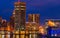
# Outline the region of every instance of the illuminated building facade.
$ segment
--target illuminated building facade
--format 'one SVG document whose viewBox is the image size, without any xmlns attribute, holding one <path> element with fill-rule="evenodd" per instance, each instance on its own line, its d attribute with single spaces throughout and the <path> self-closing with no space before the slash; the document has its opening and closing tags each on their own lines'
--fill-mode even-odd
<svg viewBox="0 0 60 38">
<path fill-rule="evenodd" d="M 10 18 L 10 24 L 13 29 L 14 27 L 14 17 L 12 15 Z"/>
<path fill-rule="evenodd" d="M 45 32 L 45 28 L 43 27 L 39 27 L 40 23 L 40 15 L 38 14 L 28 14 L 28 22 L 26 22 L 26 3 L 24 2 L 18 2 L 20 1 L 14 3 L 14 9 L 13 14 L 10 18 L 10 21 L 8 22 L 5 21 L 7 20 L 2 20 L 2 17 L 0 17 L 0 27 L 3 27 L 1 28 L 0 29 L 0 38 L 39 38 L 40 34 L 39 36 L 39 33 L 45 34 L 44 30 Z M 50 22 L 49 21 L 49 23 L 50 23 Z M 41 38 L 41 37 L 40 36 L 40 38 Z"/>
<path fill-rule="evenodd" d="M 7 22 L 4 18 L 2 21 L 2 27 L 7 27 Z"/>
<path fill-rule="evenodd" d="M 15 38 L 25 38 L 25 26 L 26 14 L 26 3 L 24 2 L 15 2 L 14 5 L 15 5 L 14 8 L 14 14 L 13 12 L 14 19 L 14 23 L 15 27 L 13 28 L 15 28 L 14 32 L 15 30 L 14 35 L 15 33 Z"/>
<path fill-rule="evenodd" d="M 26 23 L 29 25 L 27 26 L 29 33 L 29 38 L 38 38 L 38 30 L 40 22 L 40 15 L 38 14 L 28 14 L 28 22 L 30 23 Z M 28 26 L 29 26 L 29 27 L 28 28 Z"/>
<path fill-rule="evenodd" d="M 38 38 L 38 33 L 39 27 L 38 29 L 39 25 L 35 22 L 36 23 L 32 22 L 26 22 L 26 30 L 28 30 L 28 32 L 27 37 L 30 38 Z"/>
<path fill-rule="evenodd" d="M 60 36 L 59 32 L 60 32 L 60 31 L 57 31 L 60 29 L 60 19 L 47 19 L 45 22 L 45 23 L 47 30 L 47 34 L 49 35 L 50 33 L 50 36 L 58 36 L 56 35 Z"/>
<path fill-rule="evenodd" d="M 39 26 L 39 33 L 43 35 L 46 35 L 46 31 L 45 26 Z"/>
<path fill-rule="evenodd" d="M 25 26 L 25 22 L 26 14 L 26 4 L 23 2 L 15 2 L 15 7 L 14 5 L 15 9 L 15 22 L 14 20 L 15 24 L 15 29 L 17 29 L 24 30 Z"/>
<path fill-rule="evenodd" d="M 40 15 L 38 14 L 28 14 L 28 22 L 33 22 L 40 23 Z"/>
<path fill-rule="evenodd" d="M 10 38 L 10 32 L 12 32 L 8 30 L 12 28 L 8 27 L 9 25 L 5 19 L 2 19 L 2 27 L 0 29 L 0 38 Z M 9 35 L 8 33 L 9 31 Z"/>
</svg>

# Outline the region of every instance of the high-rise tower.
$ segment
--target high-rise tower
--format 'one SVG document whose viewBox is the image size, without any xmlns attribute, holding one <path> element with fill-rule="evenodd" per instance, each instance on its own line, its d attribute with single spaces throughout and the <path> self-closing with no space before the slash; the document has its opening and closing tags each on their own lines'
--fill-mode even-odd
<svg viewBox="0 0 60 38">
<path fill-rule="evenodd" d="M 33 22 L 40 23 L 40 15 L 38 14 L 28 14 L 28 22 Z"/>
<path fill-rule="evenodd" d="M 16 2 L 15 2 L 14 6 L 15 4 L 14 8 L 16 9 L 14 9 L 15 11 L 14 15 L 15 13 L 15 22 L 14 20 L 15 24 L 15 29 L 24 30 L 25 28 L 25 24 L 26 12 L 26 3 L 24 2 L 19 2 L 20 1 L 18 0 L 18 2 Z"/>
<path fill-rule="evenodd" d="M 25 22 L 26 18 L 25 20 L 26 16 L 26 3 L 24 2 L 19 2 L 20 1 L 18 0 L 18 2 L 16 2 L 15 2 L 14 6 L 15 4 L 14 9 L 14 14 L 13 12 L 14 22 L 15 29 L 14 33 L 18 35 L 15 35 L 15 38 L 24 38 L 25 36 Z"/>
</svg>

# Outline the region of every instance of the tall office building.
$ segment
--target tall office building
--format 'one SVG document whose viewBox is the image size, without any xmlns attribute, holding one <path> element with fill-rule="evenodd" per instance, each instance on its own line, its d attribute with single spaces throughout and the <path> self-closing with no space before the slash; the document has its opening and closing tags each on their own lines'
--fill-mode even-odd
<svg viewBox="0 0 60 38">
<path fill-rule="evenodd" d="M 27 33 L 29 34 L 27 34 L 28 38 L 38 38 L 38 34 L 39 26 L 36 22 L 26 22 L 26 30 L 28 30 L 28 32 Z"/>
<path fill-rule="evenodd" d="M 15 24 L 15 28 L 17 29 L 24 30 L 25 26 L 25 22 L 26 14 L 26 3 L 24 2 L 15 2 L 15 7 L 14 5 L 15 9 L 14 8 L 15 12 L 15 22 L 14 20 Z"/>
<path fill-rule="evenodd" d="M 28 14 L 28 22 L 33 22 L 40 23 L 40 15 L 38 14 Z"/>
<path fill-rule="evenodd" d="M 40 19 L 39 14 L 28 14 L 28 22 L 26 28 L 27 26 L 29 33 L 28 31 L 29 35 L 29 38 L 38 38 L 38 30 L 40 22 Z"/>
<path fill-rule="evenodd" d="M 14 17 L 15 29 L 15 35 L 16 33 L 15 38 L 25 38 L 25 26 L 26 14 L 26 3 L 24 2 L 18 2 L 20 1 L 14 3 L 15 7 L 14 5 L 14 10 L 15 14 L 14 12 Z M 14 37 L 14 36 L 13 35 L 13 37 Z"/>
</svg>

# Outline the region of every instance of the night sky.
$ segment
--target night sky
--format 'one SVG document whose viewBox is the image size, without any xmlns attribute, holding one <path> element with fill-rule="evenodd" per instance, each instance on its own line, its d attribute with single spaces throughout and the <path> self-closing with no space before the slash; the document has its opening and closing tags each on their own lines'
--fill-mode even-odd
<svg viewBox="0 0 60 38">
<path fill-rule="evenodd" d="M 26 14 L 40 14 L 40 19 L 41 23 L 43 23 L 45 19 L 60 19 L 60 0 L 21 0 L 19 1 L 26 2 L 26 7 L 27 5 L 26 10 Z M 18 1 L 16 0 L 0 0 L 0 16 L 4 17 L 2 18 L 8 20 L 9 20 L 9 19 L 12 14 L 14 9 L 14 2 Z"/>
</svg>

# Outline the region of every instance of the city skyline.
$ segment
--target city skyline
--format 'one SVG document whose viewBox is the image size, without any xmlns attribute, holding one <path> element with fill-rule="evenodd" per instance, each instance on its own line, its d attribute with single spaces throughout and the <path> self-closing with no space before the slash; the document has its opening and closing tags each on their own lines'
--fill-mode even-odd
<svg viewBox="0 0 60 38">
<path fill-rule="evenodd" d="M 2 17 L 0 17 L 0 26 L 1 26 L 1 28 L 0 31 L 3 31 L 3 33 L 0 33 L 1 36 L 0 36 L 0 38 L 39 38 L 40 31 L 39 31 L 39 25 L 41 24 L 39 23 L 39 14 L 30 14 L 30 15 L 28 15 L 28 18 L 30 18 L 28 19 L 29 20 L 28 23 L 26 23 L 26 3 L 25 2 L 20 2 L 19 1 L 14 3 L 14 10 L 12 16 L 10 17 L 10 21 L 8 22 L 7 21 L 2 19 Z M 27 24 L 27 25 L 26 24 Z M 7 33 L 8 32 L 8 33 Z"/>
<path fill-rule="evenodd" d="M 52 0 L 54 1 L 50 0 L 51 1 L 47 0 L 46 1 L 42 0 L 44 1 L 38 0 L 31 0 L 33 1 L 29 0 L 24 0 L 26 1 L 22 0 L 20 1 L 26 2 L 26 7 L 27 5 L 26 13 L 28 17 L 28 14 L 32 14 L 30 13 L 34 14 L 38 14 L 36 13 L 40 14 L 40 18 L 42 23 L 43 23 L 45 19 L 51 19 L 49 18 L 54 19 L 60 19 L 59 15 L 60 17 L 60 5 L 59 0 Z M 12 0 L 14 1 L 10 0 L 6 0 L 8 1 L 1 0 L 0 3 L 1 6 L 0 7 L 1 8 L 0 11 L 0 16 L 1 16 L 5 19 L 9 20 L 9 19 L 13 12 L 14 6 L 14 2 L 18 0 Z M 36 3 L 35 4 L 35 2 L 36 2 Z M 26 18 L 27 18 L 27 17 L 26 16 Z"/>
<path fill-rule="evenodd" d="M 60 14 L 58 13 L 60 13 L 59 9 L 60 10 L 59 6 L 60 4 L 57 0 L 49 0 L 43 1 L 45 0 L 41 1 L 43 0 L 31 0 L 33 1 L 29 0 L 25 0 L 27 1 L 21 0 L 12 0 L 14 1 L 10 0 L 12 1 L 3 1 L 1 2 L 6 2 L 6 3 L 1 5 L 2 6 L 0 10 L 1 11 L 0 18 L 0 38 L 39 38 L 48 37 L 46 38 L 55 37 L 60 37 L 60 16 L 59 18 Z M 6 4 L 7 2 L 9 4 Z M 59 7 L 56 7 L 57 6 Z"/>
</svg>

